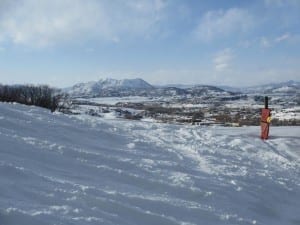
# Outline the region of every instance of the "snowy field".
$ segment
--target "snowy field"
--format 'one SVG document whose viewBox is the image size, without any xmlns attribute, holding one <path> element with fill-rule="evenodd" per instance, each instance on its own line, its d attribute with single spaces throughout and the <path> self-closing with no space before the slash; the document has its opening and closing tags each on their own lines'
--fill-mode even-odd
<svg viewBox="0 0 300 225">
<path fill-rule="evenodd" d="M 114 105 L 118 103 L 140 103 L 149 102 L 153 102 L 161 100 L 160 98 L 154 98 L 135 96 L 129 96 L 127 97 L 107 97 L 89 98 L 76 98 L 76 100 L 81 101 L 88 101 L 92 103 L 97 103 L 101 104 Z"/>
<path fill-rule="evenodd" d="M 163 103 L 165 104 L 161 104 L 165 107 L 176 108 L 183 108 L 181 107 L 190 108 L 201 108 L 210 106 L 207 104 L 193 104 L 175 103 L 177 102 L 173 103 L 175 99 L 176 101 L 176 96 L 166 97 L 149 97 L 134 96 L 130 96 L 126 97 L 108 97 L 88 98 L 77 98 L 74 100 L 81 101 L 102 104 L 111 105 L 115 105 L 118 103 L 143 103 L 141 104 L 150 103 L 156 104 Z M 249 103 L 248 101 L 248 105 L 249 107 Z"/>
<path fill-rule="evenodd" d="M 115 225 L 159 225 L 178 224 L 182 225 L 201 224 L 209 225 L 228 224 L 252 224 L 293 225 L 300 224 L 300 127 L 271 127 L 271 138 L 266 141 L 259 140 L 259 127 L 233 128 L 182 126 L 124 120 L 109 120 L 87 116 L 68 116 L 60 114 L 54 114 L 36 107 L 0 103 L 0 225 L 42 225 L 92 224 Z"/>
</svg>

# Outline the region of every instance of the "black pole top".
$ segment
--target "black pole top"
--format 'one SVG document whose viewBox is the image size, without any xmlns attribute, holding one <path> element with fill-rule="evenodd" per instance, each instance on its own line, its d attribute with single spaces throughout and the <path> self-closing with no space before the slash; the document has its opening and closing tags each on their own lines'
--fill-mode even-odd
<svg viewBox="0 0 300 225">
<path fill-rule="evenodd" d="M 265 96 L 265 109 L 268 109 L 268 96 Z"/>
</svg>

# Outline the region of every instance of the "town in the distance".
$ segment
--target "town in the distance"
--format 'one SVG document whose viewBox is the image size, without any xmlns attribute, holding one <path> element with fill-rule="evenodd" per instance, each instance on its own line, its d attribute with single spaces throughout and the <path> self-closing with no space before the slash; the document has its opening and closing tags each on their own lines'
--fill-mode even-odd
<svg viewBox="0 0 300 225">
<path fill-rule="evenodd" d="M 108 79 L 101 79 L 98 81 L 80 83 L 68 88 L 62 90 L 68 97 L 59 111 L 69 114 L 83 114 L 110 119 L 123 118 L 121 119 L 141 120 L 151 122 L 157 122 L 181 124 L 204 125 L 236 126 L 259 125 L 260 119 L 260 111 L 264 103 L 264 97 L 268 96 L 270 100 L 269 105 L 272 111 L 272 125 L 276 126 L 289 125 L 300 125 L 300 82 L 296 81 L 291 81 L 241 88 L 220 86 L 200 85 L 176 85 L 154 86 L 141 79 L 126 79 L 122 80 Z"/>
</svg>

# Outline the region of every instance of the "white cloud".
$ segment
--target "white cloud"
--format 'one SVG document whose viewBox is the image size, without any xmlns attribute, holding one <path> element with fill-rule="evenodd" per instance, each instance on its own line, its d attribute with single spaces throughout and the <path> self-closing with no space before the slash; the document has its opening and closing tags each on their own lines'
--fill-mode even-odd
<svg viewBox="0 0 300 225">
<path fill-rule="evenodd" d="M 207 12 L 202 18 L 195 32 L 197 37 L 202 40 L 207 41 L 220 37 L 224 37 L 232 35 L 236 32 L 245 32 L 249 30 L 253 25 L 253 19 L 249 12 L 243 9 L 235 8 L 231 8 L 226 11 L 222 10 L 212 11 Z"/>
<path fill-rule="evenodd" d="M 268 38 L 264 36 L 260 38 L 260 43 L 261 47 L 265 48 L 269 48 L 281 43 L 282 42 L 288 41 L 288 40 L 292 38 L 293 37 L 289 34 L 287 33 L 282 35 L 281 35 L 277 37 Z"/>
<path fill-rule="evenodd" d="M 275 42 L 280 42 L 288 40 L 290 38 L 290 34 L 287 33 L 287 34 L 282 35 L 276 38 L 275 37 Z"/>
<path fill-rule="evenodd" d="M 0 23 L 0 41 L 3 40 L 16 44 L 20 44 L 28 46 L 36 46 L 41 47 L 55 45 L 62 42 L 67 43 L 79 42 L 80 43 L 93 39 L 98 39 L 103 41 L 119 42 L 123 35 L 135 37 L 148 37 L 155 33 L 159 34 L 159 23 L 163 16 L 162 12 L 166 6 L 166 2 L 161 0 L 157 0 L 139 1 L 135 0 L 121 1 L 111 1 L 105 0 L 101 1 L 93 0 L 86 1 L 78 0 L 20 0 L 13 3 L 0 5 L 1 12 Z"/>
<path fill-rule="evenodd" d="M 223 72 L 229 69 L 231 66 L 232 61 L 234 57 L 233 52 L 230 48 L 226 48 L 216 54 L 213 60 L 214 66 L 215 71 L 219 72 Z"/>
</svg>

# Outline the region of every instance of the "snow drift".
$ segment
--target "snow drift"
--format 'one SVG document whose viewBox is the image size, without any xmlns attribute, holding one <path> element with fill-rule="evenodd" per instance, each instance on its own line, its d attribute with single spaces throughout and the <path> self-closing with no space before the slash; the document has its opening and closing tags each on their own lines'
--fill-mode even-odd
<svg viewBox="0 0 300 225">
<path fill-rule="evenodd" d="M 26 224 L 30 225 L 51 224 L 164 224 L 293 224 L 300 224 L 299 210 L 300 206 L 300 127 L 271 127 L 271 138 L 267 141 L 259 140 L 259 127 L 230 128 L 181 126 L 120 120 L 107 120 L 86 116 L 69 116 L 51 113 L 36 107 L 28 107 L 16 104 L 0 104 L 0 224 Z"/>
</svg>

